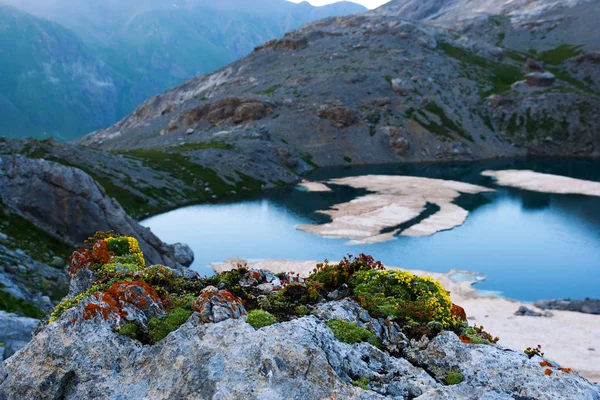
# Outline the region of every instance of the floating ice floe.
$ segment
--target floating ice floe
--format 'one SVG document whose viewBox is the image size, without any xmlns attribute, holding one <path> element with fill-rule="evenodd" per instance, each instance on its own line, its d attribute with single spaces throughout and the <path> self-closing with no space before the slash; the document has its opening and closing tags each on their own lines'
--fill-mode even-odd
<svg viewBox="0 0 600 400">
<path fill-rule="evenodd" d="M 481 173 L 481 175 L 494 178 L 497 184 L 501 186 L 506 186 L 539 192 L 561 194 L 578 194 L 592 196 L 600 196 L 600 182 L 589 181 L 556 175 L 539 173 L 529 170 L 504 170 L 496 171 L 488 170 Z"/>
<path fill-rule="evenodd" d="M 368 175 L 330 180 L 324 183 L 349 186 L 358 189 L 365 189 L 372 193 L 358 197 L 346 203 L 335 205 L 331 209 L 318 212 L 331 216 L 332 222 L 318 225 L 300 225 L 297 229 L 327 237 L 352 239 L 349 244 L 373 243 L 391 240 L 398 234 L 408 236 L 425 236 L 462 225 L 468 216 L 468 211 L 452 203 L 461 193 L 474 194 L 495 191 L 489 188 L 455 181 L 403 176 Z M 439 209 L 429 216 L 425 215 L 428 205 L 434 205 Z M 410 225 L 411 220 L 415 220 L 414 224 Z M 407 223 L 409 226 L 399 226 Z M 425 218 L 419 220 L 420 215 Z"/>
<path fill-rule="evenodd" d="M 322 183 L 304 180 L 297 185 L 297 186 L 303 190 L 311 192 L 330 192 L 332 191 L 329 187 Z"/>
</svg>

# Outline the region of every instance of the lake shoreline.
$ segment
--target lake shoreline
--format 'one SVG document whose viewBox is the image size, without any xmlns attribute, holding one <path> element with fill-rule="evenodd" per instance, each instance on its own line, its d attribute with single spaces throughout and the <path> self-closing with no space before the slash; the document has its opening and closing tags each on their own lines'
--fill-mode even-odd
<svg viewBox="0 0 600 400">
<path fill-rule="evenodd" d="M 521 305 L 525 305 L 529 308 L 534 308 L 532 303 L 509 299 L 486 291 L 477 290 L 475 285 L 484 278 L 469 271 L 453 270 L 446 273 L 439 273 L 416 270 L 407 270 L 419 276 L 431 276 L 439 280 L 450 293 L 453 302 L 464 308 L 471 324 L 483 325 L 487 331 L 500 338 L 499 344 L 513 349 L 520 350 L 541 345 L 546 357 L 559 363 L 561 367 L 572 368 L 591 381 L 600 382 L 600 341 L 597 335 L 600 330 L 600 315 L 595 315 L 569 311 L 552 311 L 553 317 L 518 316 L 514 314 Z M 241 259 L 229 259 L 222 263 L 212 263 L 211 267 L 218 273 L 233 269 L 239 264 L 246 264 L 250 268 L 266 269 L 276 273 L 293 271 L 303 276 L 308 276 L 317 263 L 316 261 L 303 261 L 268 259 L 257 261 L 248 261 Z M 459 281 L 453 279 L 458 273 L 463 278 Z"/>
</svg>

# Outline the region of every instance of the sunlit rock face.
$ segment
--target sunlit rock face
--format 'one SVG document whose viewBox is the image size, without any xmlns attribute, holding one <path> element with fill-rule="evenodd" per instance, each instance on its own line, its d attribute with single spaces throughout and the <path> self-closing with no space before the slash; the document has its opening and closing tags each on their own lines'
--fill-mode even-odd
<svg viewBox="0 0 600 400">
<path fill-rule="evenodd" d="M 372 193 L 354 199 L 346 203 L 335 205 L 329 210 L 319 211 L 332 217 L 332 222 L 319 225 L 300 225 L 298 229 L 323 236 L 354 239 L 350 243 L 370 243 L 391 240 L 395 235 L 414 236 L 425 236 L 462 225 L 468 216 L 468 211 L 451 202 L 462 194 L 475 194 L 494 191 L 485 187 L 460 182 L 416 177 L 368 175 L 329 180 L 329 184 L 350 186 L 354 188 L 367 190 Z"/>
</svg>

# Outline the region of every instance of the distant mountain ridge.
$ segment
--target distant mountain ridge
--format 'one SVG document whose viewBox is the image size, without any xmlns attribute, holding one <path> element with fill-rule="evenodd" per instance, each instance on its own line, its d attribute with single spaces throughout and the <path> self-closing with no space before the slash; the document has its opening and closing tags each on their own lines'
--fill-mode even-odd
<svg viewBox="0 0 600 400">
<path fill-rule="evenodd" d="M 0 51 L 16 55 L 10 65 L 0 65 L 0 86 L 12 88 L 1 92 L 0 102 L 8 112 L 0 121 L 0 135 L 19 137 L 30 135 L 38 137 L 55 136 L 67 140 L 114 123 L 146 99 L 190 78 L 212 71 L 248 54 L 257 46 L 305 23 L 328 16 L 341 15 L 367 10 L 358 4 L 343 2 L 321 7 L 314 7 L 307 3 L 296 4 L 281 0 L 263 0 L 251 3 L 235 0 L 215 2 L 206 0 L 140 1 L 117 1 L 89 2 L 78 0 L 47 1 L 31 0 L 6 0 L 7 6 L 0 5 L 0 19 L 5 27 L 0 32 Z M 60 42 L 61 46 L 47 47 L 46 42 Z M 64 74 L 60 86 L 53 77 Z"/>
<path fill-rule="evenodd" d="M 321 166 L 409 161 L 444 161 L 516 156 L 529 154 L 563 156 L 598 156 L 600 152 L 599 114 L 600 106 L 600 51 L 598 19 L 600 2 L 587 0 L 560 2 L 553 0 L 494 2 L 487 0 L 397 0 L 372 11 L 345 17 L 324 19 L 306 25 L 258 48 L 251 55 L 211 74 L 193 79 L 143 103 L 129 116 L 113 126 L 78 139 L 77 143 L 104 149 L 168 148 L 172 146 L 207 147 L 225 142 L 234 149 L 238 138 L 247 138 L 247 132 L 269 132 L 268 140 L 288 148 L 282 151 L 304 157 Z M 413 14 L 412 9 L 430 11 Z"/>
</svg>

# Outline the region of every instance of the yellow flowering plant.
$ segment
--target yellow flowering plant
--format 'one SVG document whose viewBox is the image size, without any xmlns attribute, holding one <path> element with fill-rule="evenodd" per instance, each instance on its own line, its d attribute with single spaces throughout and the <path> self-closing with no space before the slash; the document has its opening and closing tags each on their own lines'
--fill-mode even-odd
<svg viewBox="0 0 600 400">
<path fill-rule="evenodd" d="M 144 256 L 139 246 L 139 244 L 136 238 L 128 236 L 122 236 L 116 237 L 110 236 L 104 239 L 108 246 L 108 249 L 113 252 L 118 257 L 130 255 L 135 257 L 137 264 L 139 264 L 141 268 L 145 268 L 145 261 Z"/>
<path fill-rule="evenodd" d="M 390 317 L 399 318 L 413 323 L 424 324 L 433 321 L 441 322 L 445 327 L 453 327 L 457 323 L 451 314 L 452 304 L 449 294 L 438 281 L 430 277 L 420 277 L 403 270 L 372 270 L 358 272 L 351 281 L 354 291 L 354 295 L 361 306 L 374 316 Z"/>
</svg>

